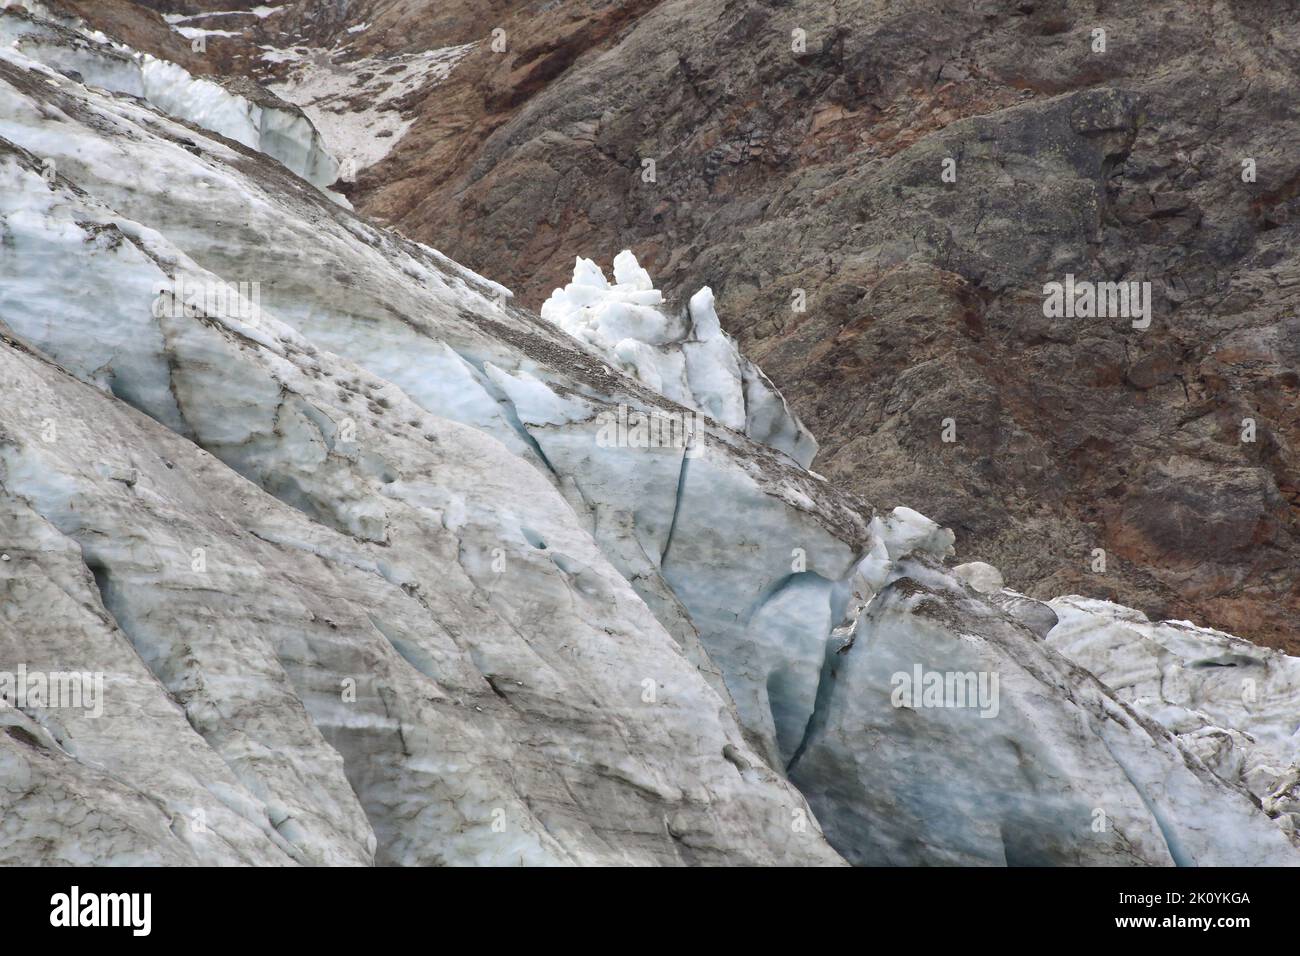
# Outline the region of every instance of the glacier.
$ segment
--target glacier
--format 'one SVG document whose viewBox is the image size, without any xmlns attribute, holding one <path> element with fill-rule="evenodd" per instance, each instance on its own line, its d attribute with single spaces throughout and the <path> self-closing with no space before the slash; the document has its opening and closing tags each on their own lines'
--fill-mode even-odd
<svg viewBox="0 0 1300 956">
<path fill-rule="evenodd" d="M 340 164 L 324 146 L 324 140 L 302 110 L 253 83 L 230 81 L 231 89 L 215 81 L 194 76 L 176 64 L 134 50 L 80 24 L 74 19 L 56 16 L 34 0 L 6 0 L 0 7 L 0 56 L 11 50 L 60 73 L 67 72 L 94 86 L 143 99 L 165 113 L 264 152 L 323 191 L 337 179 Z M 341 195 L 327 193 L 336 201 L 346 203 Z"/>
<path fill-rule="evenodd" d="M 1294 841 L 1300 828 L 1300 688 L 1300 660 L 1187 621 L 1152 622 L 1139 611 L 1104 601 L 1071 595 L 1049 602 L 1060 621 L 1047 636 L 1048 644 L 1101 679 L 1122 700 L 1169 729 L 1221 777 L 1245 787 Z"/>
<path fill-rule="evenodd" d="M 0 44 L 0 389 L 0 484 L 0 667 L 104 672 L 103 716 L 62 708 L 0 707 L 0 862 L 64 864 L 586 865 L 633 864 L 1295 864 L 1295 661 L 1212 632 L 1073 596 L 1041 603 L 1009 589 L 991 566 L 951 566 L 953 533 L 909 508 L 876 509 L 809 471 L 817 446 L 775 388 L 726 336 L 707 287 L 674 311 L 629 250 L 614 257 L 612 282 L 588 259 L 536 315 L 515 305 L 507 289 L 353 213 L 310 178 L 311 124 L 288 133 L 300 156 L 218 121 L 205 87 L 177 80 L 166 96 L 129 89 L 133 54 L 48 19 L 30 2 Z M 893 701 L 897 674 L 996 675 L 996 708 Z M 688 415 L 701 423 L 691 446 L 601 442 L 601 423 L 620 416 Z M 180 288 L 256 289 L 256 307 L 239 295 L 187 299 Z"/>
<path fill-rule="evenodd" d="M 541 307 L 540 314 L 657 393 L 677 403 L 708 415 L 714 421 L 782 451 L 805 467 L 810 466 L 818 448 L 814 438 L 789 407 L 784 398 L 757 366 L 745 358 L 720 325 L 711 288 L 704 287 L 692 296 L 684 313 L 671 319 L 660 307 L 664 298 L 630 250 L 623 250 L 613 259 L 614 284 L 610 283 L 594 261 L 578 257 L 571 282 L 553 293 Z"/>
</svg>

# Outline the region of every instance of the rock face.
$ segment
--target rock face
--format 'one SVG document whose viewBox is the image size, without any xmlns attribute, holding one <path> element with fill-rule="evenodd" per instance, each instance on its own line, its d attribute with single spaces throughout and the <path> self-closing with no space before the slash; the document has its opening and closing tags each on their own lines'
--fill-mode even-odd
<svg viewBox="0 0 1300 956">
<path fill-rule="evenodd" d="M 275 144 L 228 138 L 191 111 L 205 88 L 162 102 L 87 79 L 105 43 L 74 22 L 47 42 L 0 47 L 0 422 L 0 861 L 32 863 L 291 864 L 714 864 L 971 863 L 1297 864 L 1280 742 L 1237 766 L 1164 712 L 1113 691 L 1067 658 L 1095 640 L 1149 641 L 1113 628 L 1009 590 L 995 567 L 946 570 L 954 534 L 907 507 L 878 510 L 804 467 L 798 419 L 725 337 L 707 299 L 693 298 L 682 337 L 667 335 L 670 311 L 534 314 L 514 304 L 510 291 L 429 248 L 361 218 L 277 161 Z M 1281 734 L 1287 676 L 1265 685 L 1266 715 L 1207 707 L 1207 721 L 1242 738 Z M 569 331 L 612 329 L 631 315 L 664 332 L 629 370 L 619 350 Z M 86 674 L 102 692 L 74 704 L 51 674 Z M 682 357 L 689 396 L 648 374 Z M 649 280 L 622 258 L 615 285 L 644 293 Z M 688 441 L 651 423 L 698 421 Z M 1269 672 L 1289 675 L 1292 660 L 1275 654 Z"/>
<path fill-rule="evenodd" d="M 1292 111 L 1300 47 L 1293 7 L 1282 0 L 1240 5 L 1164 0 L 1097 11 L 1059 0 L 952 4 L 936 2 L 661 0 L 561 4 L 353 2 L 344 7 L 301 0 L 268 18 L 195 17 L 229 2 L 186 3 L 190 29 L 221 29 L 206 59 L 277 78 L 317 55 L 364 86 L 371 62 L 475 43 L 446 78 L 394 104 L 406 132 L 380 163 L 363 167 L 347 192 L 360 207 L 512 286 L 531 308 L 566 281 L 575 256 L 631 248 L 675 302 L 708 283 L 726 328 L 771 377 L 822 445 L 819 471 L 882 505 L 909 504 L 957 531 L 961 558 L 999 565 L 1012 586 L 1039 599 L 1070 591 L 1141 607 L 1154 617 L 1192 617 L 1266 645 L 1300 652 L 1300 372 L 1295 219 L 1300 131 Z M 1043 286 L 1066 279 L 1151 283 L 1151 327 L 1136 330 L 1126 318 L 1046 318 Z M 1105 572 L 1094 572 L 1095 549 L 1106 551 Z"/>
</svg>

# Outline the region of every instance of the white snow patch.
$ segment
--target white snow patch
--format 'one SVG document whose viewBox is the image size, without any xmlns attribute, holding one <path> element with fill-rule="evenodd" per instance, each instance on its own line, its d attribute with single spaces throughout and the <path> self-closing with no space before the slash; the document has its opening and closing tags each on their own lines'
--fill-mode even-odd
<svg viewBox="0 0 1300 956">
<path fill-rule="evenodd" d="M 176 31 L 188 39 L 195 39 L 201 37 L 217 36 L 220 37 L 236 37 L 241 36 L 243 31 L 233 31 L 192 27 L 175 27 Z"/>
<path fill-rule="evenodd" d="M 208 12 L 190 15 L 184 14 L 164 14 L 163 19 L 170 24 L 174 25 L 200 19 L 237 16 L 253 16 L 260 19 L 264 19 L 275 13 L 285 9 L 284 5 L 272 7 L 266 6 L 260 6 L 247 10 L 224 11 Z"/>
<path fill-rule="evenodd" d="M 300 47 L 281 49 L 268 45 L 264 45 L 259 48 L 266 51 L 258 58 L 266 62 L 275 63 L 296 62 L 300 61 L 310 52 L 310 48 Z"/>
<path fill-rule="evenodd" d="M 288 78 L 268 85 L 279 95 L 301 107 L 320 131 L 329 149 L 342 161 L 345 171 L 358 172 L 382 160 L 407 132 L 415 120 L 403 117 L 396 105 L 403 97 L 446 79 L 455 64 L 474 47 L 473 43 L 414 54 L 340 61 L 329 51 L 318 49 L 268 52 L 261 58 L 266 61 L 295 63 Z"/>
</svg>

